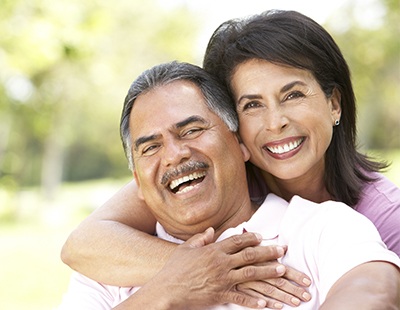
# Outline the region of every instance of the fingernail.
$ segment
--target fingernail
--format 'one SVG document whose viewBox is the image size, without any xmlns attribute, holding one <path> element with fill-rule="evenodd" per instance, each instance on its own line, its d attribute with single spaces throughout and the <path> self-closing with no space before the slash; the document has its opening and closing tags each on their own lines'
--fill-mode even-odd
<svg viewBox="0 0 400 310">
<path fill-rule="evenodd" d="M 274 308 L 275 309 L 282 309 L 283 308 L 283 304 L 281 303 L 276 302 L 276 304 L 275 302 L 273 306 Z"/>
<path fill-rule="evenodd" d="M 299 305 L 301 301 L 297 298 L 293 297 L 291 300 L 291 302 L 297 306 Z"/>
<path fill-rule="evenodd" d="M 263 308 L 267 307 L 266 306 L 266 301 L 261 299 L 259 299 L 257 303 L 258 305 L 258 307 Z"/>
<path fill-rule="evenodd" d="M 311 283 L 311 281 L 307 278 L 303 278 L 303 283 L 307 286 L 309 286 Z"/>
<path fill-rule="evenodd" d="M 284 248 L 280 246 L 277 246 L 276 248 L 279 256 L 283 256 L 284 254 Z"/>
<path fill-rule="evenodd" d="M 281 265 L 280 265 L 276 267 L 276 272 L 279 274 L 283 274 L 286 270 L 285 266 Z"/>
<path fill-rule="evenodd" d="M 263 239 L 262 235 L 258 233 L 254 233 L 256 237 L 259 241 L 262 241 Z"/>
<path fill-rule="evenodd" d="M 308 301 L 311 299 L 311 295 L 309 293 L 305 292 L 302 294 L 302 296 L 303 298 Z"/>
</svg>

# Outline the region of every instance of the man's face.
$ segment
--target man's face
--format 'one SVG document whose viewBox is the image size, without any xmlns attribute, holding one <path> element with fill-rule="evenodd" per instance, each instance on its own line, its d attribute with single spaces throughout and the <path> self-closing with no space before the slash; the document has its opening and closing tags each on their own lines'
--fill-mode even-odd
<svg viewBox="0 0 400 310">
<path fill-rule="evenodd" d="M 181 80 L 154 89 L 139 96 L 134 103 L 130 119 L 131 137 L 133 144 L 132 150 L 135 167 L 134 175 L 139 186 L 139 195 L 143 198 L 158 220 L 170 234 L 183 239 L 194 233 L 200 232 L 211 226 L 217 229 L 229 222 L 243 206 L 241 200 L 246 201 L 247 190 L 244 161 L 248 159 L 248 153 L 240 147 L 237 138 L 215 114 L 209 110 L 201 92 L 195 84 Z"/>
</svg>

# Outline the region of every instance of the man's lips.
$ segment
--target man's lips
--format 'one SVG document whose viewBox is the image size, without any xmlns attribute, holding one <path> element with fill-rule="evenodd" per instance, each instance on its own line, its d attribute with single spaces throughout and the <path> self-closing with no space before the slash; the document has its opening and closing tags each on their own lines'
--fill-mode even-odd
<svg viewBox="0 0 400 310">
<path fill-rule="evenodd" d="M 178 193 L 183 193 L 187 192 L 191 189 L 197 184 L 201 183 L 204 179 L 207 173 L 207 169 L 210 168 L 208 164 L 200 161 L 190 160 L 174 168 L 170 169 L 164 173 L 161 179 L 161 184 L 165 186 L 175 194 Z"/>
<path fill-rule="evenodd" d="M 161 185 L 168 186 L 173 180 L 195 172 L 198 171 L 206 170 L 210 166 L 206 163 L 192 160 L 184 163 L 174 168 L 171 168 L 163 174 L 160 181 Z"/>
<path fill-rule="evenodd" d="M 183 193 L 188 191 L 193 188 L 194 185 L 197 184 L 203 180 L 207 172 L 203 171 L 197 171 L 195 172 L 190 174 L 171 181 L 169 185 L 169 187 L 173 193 L 177 193 L 178 192 Z"/>
</svg>

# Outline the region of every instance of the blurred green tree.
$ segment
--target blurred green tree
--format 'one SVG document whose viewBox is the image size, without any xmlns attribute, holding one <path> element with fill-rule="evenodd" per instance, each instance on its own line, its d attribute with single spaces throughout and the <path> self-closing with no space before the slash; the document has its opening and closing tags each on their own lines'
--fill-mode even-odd
<svg viewBox="0 0 400 310">
<path fill-rule="evenodd" d="M 331 29 L 349 64 L 358 104 L 358 128 L 360 145 L 365 149 L 379 149 L 383 151 L 400 147 L 400 2 L 395 0 L 370 1 L 367 9 L 361 11 L 361 1 L 356 7 L 353 1 L 349 1 L 347 7 L 333 15 L 326 26 Z M 371 15 L 376 17 L 371 19 Z"/>
<path fill-rule="evenodd" d="M 124 97 L 131 82 L 141 71 L 157 63 L 176 59 L 193 63 L 199 20 L 183 7 L 168 10 L 161 8 L 155 1 L 121 0 L 116 4 L 107 0 L 69 1 L 35 0 L 3 0 L 0 15 L 0 184 L 14 187 L 41 184 L 47 197 L 51 197 L 61 181 L 74 181 L 92 178 L 129 176 L 119 137 L 119 118 Z"/>
</svg>

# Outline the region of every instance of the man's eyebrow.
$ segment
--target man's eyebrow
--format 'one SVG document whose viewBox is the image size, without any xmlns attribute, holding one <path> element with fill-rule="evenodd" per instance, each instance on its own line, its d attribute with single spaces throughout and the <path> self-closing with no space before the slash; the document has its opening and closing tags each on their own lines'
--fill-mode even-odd
<svg viewBox="0 0 400 310">
<path fill-rule="evenodd" d="M 182 128 L 189 124 L 197 122 L 203 123 L 207 123 L 207 121 L 202 117 L 197 115 L 193 115 L 175 124 L 175 127 L 178 129 Z"/>
<path fill-rule="evenodd" d="M 134 145 L 134 150 L 137 151 L 140 145 L 145 143 L 149 141 L 157 139 L 160 135 L 153 134 L 153 135 L 139 137 L 139 138 L 135 140 Z"/>
<path fill-rule="evenodd" d="M 197 115 L 193 115 L 177 123 L 176 123 L 174 127 L 178 129 L 182 128 L 189 124 L 198 122 L 203 123 L 207 123 L 207 121 L 202 117 Z M 154 140 L 160 137 L 160 135 L 158 134 L 153 134 L 153 135 L 138 137 L 134 142 L 134 150 L 138 152 L 140 145 L 152 140 Z"/>
</svg>

